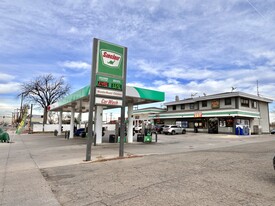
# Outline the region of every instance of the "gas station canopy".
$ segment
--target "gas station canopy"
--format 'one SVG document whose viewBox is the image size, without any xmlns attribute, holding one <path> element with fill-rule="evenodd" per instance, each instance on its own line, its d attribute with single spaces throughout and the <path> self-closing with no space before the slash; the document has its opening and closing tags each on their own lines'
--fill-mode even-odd
<svg viewBox="0 0 275 206">
<path fill-rule="evenodd" d="M 80 113 L 88 112 L 89 110 L 89 100 L 90 86 L 87 86 L 69 95 L 57 102 L 51 105 L 50 106 L 49 110 L 52 111 L 57 111 L 70 112 L 73 105 L 75 108 L 77 113 L 78 112 L 82 112 Z M 160 102 L 164 101 L 165 97 L 165 93 L 163 92 L 152 90 L 141 88 L 129 86 L 126 86 L 126 105 L 131 104 L 136 105 Z M 104 106 L 104 109 L 112 108 L 116 108 L 116 106 L 112 105 L 110 106 Z M 116 92 L 114 91 L 110 90 L 112 91 L 110 92 Z"/>
</svg>

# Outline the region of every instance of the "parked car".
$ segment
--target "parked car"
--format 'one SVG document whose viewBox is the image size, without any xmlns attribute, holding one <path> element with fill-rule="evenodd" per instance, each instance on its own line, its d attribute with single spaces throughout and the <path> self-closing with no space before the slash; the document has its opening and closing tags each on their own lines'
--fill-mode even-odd
<svg viewBox="0 0 275 206">
<path fill-rule="evenodd" d="M 76 130 L 74 134 L 75 136 L 86 137 L 86 132 L 88 132 L 88 128 L 87 127 L 85 132 L 85 128 L 80 128 Z M 106 135 L 105 134 L 105 132 L 106 128 L 104 127 L 102 127 L 102 136 Z"/>
<path fill-rule="evenodd" d="M 155 125 L 155 131 L 160 134 L 162 133 L 164 125 Z"/>
<path fill-rule="evenodd" d="M 143 126 L 139 125 L 135 127 L 134 128 L 134 132 L 137 133 L 141 133 L 142 129 L 142 127 Z"/>
<path fill-rule="evenodd" d="M 177 125 L 165 125 L 163 128 L 163 133 L 166 134 L 173 134 L 171 135 L 178 134 L 185 134 L 186 132 L 187 131 L 183 128 Z"/>
<path fill-rule="evenodd" d="M 76 136 L 81 136 L 82 133 L 85 132 L 85 128 L 80 128 L 76 130 L 74 134 Z"/>
<path fill-rule="evenodd" d="M 274 134 L 275 134 L 275 129 L 272 129 L 274 130 L 270 130 L 272 131 L 269 133 Z"/>
</svg>

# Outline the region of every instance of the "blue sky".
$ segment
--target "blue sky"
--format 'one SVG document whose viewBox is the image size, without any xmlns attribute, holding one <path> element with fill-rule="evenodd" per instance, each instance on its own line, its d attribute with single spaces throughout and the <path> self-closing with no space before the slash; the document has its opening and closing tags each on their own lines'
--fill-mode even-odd
<svg viewBox="0 0 275 206">
<path fill-rule="evenodd" d="M 0 0 L 0 115 L 11 113 L 15 108 L 19 107 L 20 100 L 15 98 L 19 91 L 19 84 L 30 80 L 39 75 L 51 73 L 58 77 L 63 75 L 72 88 L 71 92 L 89 84 L 90 78 L 90 68 L 92 52 L 92 41 L 94 37 L 128 47 L 127 84 L 158 90 L 166 92 L 166 101 L 172 101 L 177 94 L 181 99 L 190 97 L 192 93 L 197 93 L 198 96 L 231 91 L 231 87 L 237 87 L 237 91 L 257 94 L 256 83 L 258 79 L 260 95 L 270 98 L 275 99 L 275 23 L 275 0 L 232 0 L 228 1 L 216 0 L 198 0 L 142 1 L 128 0 L 124 1 L 90 0 L 31 1 L 27 0 Z M 274 109 L 273 103 L 269 108 Z"/>
</svg>

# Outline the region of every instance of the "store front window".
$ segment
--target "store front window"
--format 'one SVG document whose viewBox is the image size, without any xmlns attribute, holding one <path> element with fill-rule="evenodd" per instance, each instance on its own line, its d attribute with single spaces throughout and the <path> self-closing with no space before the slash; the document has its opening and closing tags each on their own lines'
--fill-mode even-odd
<svg viewBox="0 0 275 206">
<path fill-rule="evenodd" d="M 237 123 L 236 121 L 237 125 L 245 125 L 250 126 L 250 121 L 247 119 L 237 119 Z"/>
<path fill-rule="evenodd" d="M 219 127 L 233 127 L 234 120 L 232 119 L 234 118 L 219 118 Z"/>
<path fill-rule="evenodd" d="M 198 118 L 194 119 L 190 119 L 182 120 L 179 119 L 175 122 L 179 122 L 179 121 L 181 122 L 181 126 L 184 128 L 193 128 L 195 127 L 195 123 L 196 124 L 198 128 L 207 128 L 207 122 L 205 118 Z"/>
</svg>

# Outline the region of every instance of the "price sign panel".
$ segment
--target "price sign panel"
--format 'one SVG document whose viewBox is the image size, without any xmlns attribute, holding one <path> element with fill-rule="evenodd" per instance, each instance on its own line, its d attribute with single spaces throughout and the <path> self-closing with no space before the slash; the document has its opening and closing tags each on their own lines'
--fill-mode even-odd
<svg viewBox="0 0 275 206">
<path fill-rule="evenodd" d="M 116 90 L 122 91 L 123 80 L 122 82 L 122 80 L 109 77 L 98 75 L 96 77 L 96 87 L 100 87 L 105 88 Z"/>
</svg>

